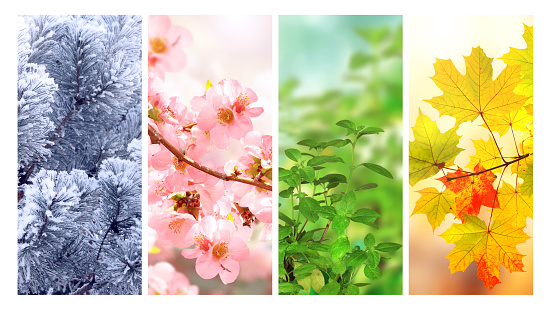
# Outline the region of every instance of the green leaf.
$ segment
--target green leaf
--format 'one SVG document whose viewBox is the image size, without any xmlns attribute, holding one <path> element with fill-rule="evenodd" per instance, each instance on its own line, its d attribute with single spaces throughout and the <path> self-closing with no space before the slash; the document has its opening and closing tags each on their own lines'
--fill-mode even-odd
<svg viewBox="0 0 550 314">
<path fill-rule="evenodd" d="M 379 186 L 375 183 L 368 183 L 366 184 L 365 184 L 361 186 L 354 189 L 354 191 L 364 190 L 366 189 L 370 189 L 378 187 Z"/>
<path fill-rule="evenodd" d="M 342 261 L 338 260 L 334 262 L 332 266 L 332 272 L 339 275 L 344 273 L 345 272 L 347 267 L 346 266 Z"/>
<path fill-rule="evenodd" d="M 284 179 L 285 179 L 291 175 L 292 175 L 293 172 L 289 170 L 279 167 L 279 181 L 284 181 Z"/>
<path fill-rule="evenodd" d="M 333 188 L 337 186 L 341 183 L 347 183 L 347 177 L 341 174 L 327 174 L 319 179 L 319 182 L 323 183 L 327 182 L 329 183 L 327 186 L 328 189 Z"/>
<path fill-rule="evenodd" d="M 349 249 L 350 245 L 348 238 L 345 234 L 340 234 L 342 235 L 339 235 L 337 240 L 331 245 L 330 252 L 331 256 L 333 260 L 337 260 L 340 259 L 345 256 Z"/>
<path fill-rule="evenodd" d="M 301 274 L 308 273 L 317 268 L 316 264 L 306 263 L 294 269 L 293 273 L 296 274 Z"/>
<path fill-rule="evenodd" d="M 325 146 L 326 147 L 332 146 L 335 147 L 340 148 L 345 146 L 351 143 L 351 140 L 349 139 L 344 139 L 346 140 L 340 139 L 336 139 L 326 143 Z"/>
<path fill-rule="evenodd" d="M 375 243 L 375 236 L 370 233 L 366 235 L 364 239 L 364 243 L 367 249 L 370 249 L 374 247 Z"/>
<path fill-rule="evenodd" d="M 343 195 L 341 194 L 332 194 L 330 195 L 329 196 L 329 197 L 331 200 L 333 204 L 338 202 L 342 199 Z"/>
<path fill-rule="evenodd" d="M 299 150 L 292 148 L 284 151 L 286 156 L 290 159 L 296 162 L 298 162 L 300 159 L 301 161 L 301 153 Z"/>
<path fill-rule="evenodd" d="M 285 238 L 286 237 L 291 235 L 293 230 L 294 229 L 290 226 L 285 226 L 279 225 L 279 238 L 280 240 Z"/>
<path fill-rule="evenodd" d="M 301 199 L 299 204 L 299 208 L 300 212 L 304 215 L 305 218 L 312 222 L 316 222 L 320 216 L 316 213 L 320 210 L 321 207 L 317 200 L 314 199 L 310 197 L 306 197 L 302 199 Z"/>
<path fill-rule="evenodd" d="M 352 285 L 359 287 L 361 287 L 371 285 L 371 283 L 355 283 Z"/>
<path fill-rule="evenodd" d="M 326 269 L 330 264 L 331 266 L 331 260 L 328 258 L 324 256 L 318 256 L 314 257 L 308 256 L 308 258 L 310 262 L 315 264 L 320 268 Z"/>
<path fill-rule="evenodd" d="M 334 281 L 331 281 L 325 285 L 320 291 L 319 294 L 322 295 L 337 295 L 340 291 L 340 285 L 338 282 Z"/>
<path fill-rule="evenodd" d="M 329 220 L 332 220 L 337 213 L 336 212 L 335 208 L 331 206 L 321 206 L 319 212 L 318 210 L 318 215 Z"/>
<path fill-rule="evenodd" d="M 380 216 L 377 212 L 371 209 L 363 208 L 362 208 L 353 213 L 351 220 L 355 221 L 356 222 L 375 227 L 374 221 Z"/>
<path fill-rule="evenodd" d="M 316 141 L 312 139 L 305 139 L 297 143 L 299 145 L 306 146 L 310 148 L 314 148 L 318 145 Z"/>
<path fill-rule="evenodd" d="M 356 198 L 355 194 L 352 190 L 351 192 L 346 193 L 342 198 L 336 205 L 335 207 L 337 212 L 345 215 L 346 214 L 351 213 L 355 208 L 356 202 Z"/>
<path fill-rule="evenodd" d="M 378 266 L 380 262 L 381 257 L 379 253 L 375 251 L 371 250 L 370 249 L 367 253 L 368 260 L 371 266 Z"/>
<path fill-rule="evenodd" d="M 383 252 L 393 252 L 398 250 L 403 246 L 400 244 L 389 242 L 383 242 L 376 245 L 375 249 L 378 251 Z"/>
<path fill-rule="evenodd" d="M 384 130 L 380 128 L 376 127 L 368 127 L 364 129 L 359 133 L 358 138 L 359 138 L 364 135 L 379 134 L 380 132 L 384 132 Z"/>
<path fill-rule="evenodd" d="M 149 109 L 148 113 L 148 117 L 158 122 L 163 122 L 161 118 L 158 115 L 163 112 L 162 111 L 161 109 L 154 107 L 150 109 Z"/>
<path fill-rule="evenodd" d="M 283 198 L 288 198 L 292 195 L 294 188 L 294 187 L 290 186 L 292 187 L 286 188 L 288 189 L 282 190 L 279 194 L 279 196 Z"/>
<path fill-rule="evenodd" d="M 391 179 L 393 179 L 393 177 L 391 173 L 386 169 L 379 165 L 371 163 L 364 163 L 360 165 L 362 165 L 370 170 L 374 171 L 374 172 Z"/>
<path fill-rule="evenodd" d="M 341 120 L 336 123 L 336 125 L 345 128 L 355 130 L 355 123 L 349 120 Z"/>
<path fill-rule="evenodd" d="M 285 214 L 279 211 L 279 219 L 283 221 L 288 225 L 294 225 L 294 221 L 289 217 Z"/>
<path fill-rule="evenodd" d="M 359 250 L 354 250 L 350 255 L 348 258 L 347 263 L 348 266 L 355 267 L 360 265 L 364 263 L 367 258 L 367 254 L 365 251 Z"/>
<path fill-rule="evenodd" d="M 307 242 L 306 245 L 309 249 L 320 252 L 329 252 L 330 248 L 330 246 L 328 245 L 316 242 Z"/>
<path fill-rule="evenodd" d="M 301 285 L 299 285 L 294 283 L 284 282 L 283 283 L 279 283 L 279 293 L 282 294 L 295 294 L 304 289 L 303 288 Z"/>
<path fill-rule="evenodd" d="M 355 285 L 348 285 L 345 290 L 344 293 L 346 295 L 359 295 L 360 292 L 358 287 Z"/>
<path fill-rule="evenodd" d="M 295 173 L 293 173 L 284 180 L 285 183 L 292 187 L 296 187 L 300 186 L 301 182 L 300 180 L 300 176 Z"/>
<path fill-rule="evenodd" d="M 317 230 L 311 230 L 306 232 L 305 232 L 301 234 L 299 239 L 298 239 L 301 244 L 307 243 L 308 240 L 311 239 L 316 231 Z"/>
<path fill-rule="evenodd" d="M 344 162 L 342 159 L 342 158 L 335 156 L 328 156 L 322 155 L 324 156 L 316 156 L 309 160 L 308 159 L 307 166 L 317 166 L 328 162 L 329 163 L 335 163 L 339 162 L 343 163 Z"/>
<path fill-rule="evenodd" d="M 300 169 L 300 173 L 303 179 L 310 183 L 314 181 L 315 179 L 315 171 L 312 167 L 308 166 L 304 167 L 305 168 Z"/>
<path fill-rule="evenodd" d="M 299 253 L 304 253 L 307 249 L 307 247 L 303 245 L 301 245 L 296 242 L 292 242 L 286 247 L 285 251 L 290 254 Z"/>
<path fill-rule="evenodd" d="M 381 271 L 377 266 L 373 266 L 368 264 L 366 264 L 364 268 L 364 273 L 366 277 L 372 280 L 376 280 L 380 278 L 381 276 Z"/>
<path fill-rule="evenodd" d="M 332 223 L 332 228 L 336 230 L 338 234 L 343 233 L 341 232 L 345 231 L 348 226 L 350 221 L 347 217 L 339 215 L 337 215 L 333 218 Z"/>
</svg>

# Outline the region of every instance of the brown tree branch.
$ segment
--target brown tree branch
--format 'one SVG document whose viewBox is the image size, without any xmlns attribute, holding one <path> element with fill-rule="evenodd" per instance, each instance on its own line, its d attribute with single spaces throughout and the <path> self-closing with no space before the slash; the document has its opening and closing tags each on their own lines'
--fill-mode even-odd
<svg viewBox="0 0 550 314">
<path fill-rule="evenodd" d="M 476 173 L 472 173 L 465 175 L 451 178 L 447 178 L 447 181 L 452 181 L 458 179 L 472 176 L 481 174 L 490 171 L 503 167 L 507 166 L 514 163 L 524 159 L 533 154 L 527 154 L 520 156 L 513 160 L 508 162 L 506 162 L 498 166 L 493 167 Z"/>
<path fill-rule="evenodd" d="M 184 162 L 189 165 L 201 171 L 225 181 L 234 181 L 243 183 L 255 186 L 272 192 L 272 186 L 261 181 L 258 181 L 253 179 L 227 175 L 227 174 L 216 171 L 204 166 L 189 158 L 182 153 L 174 146 L 169 142 L 161 135 L 149 124 L 148 127 L 148 133 L 153 143 L 160 143 L 165 147 L 180 161 Z"/>
</svg>

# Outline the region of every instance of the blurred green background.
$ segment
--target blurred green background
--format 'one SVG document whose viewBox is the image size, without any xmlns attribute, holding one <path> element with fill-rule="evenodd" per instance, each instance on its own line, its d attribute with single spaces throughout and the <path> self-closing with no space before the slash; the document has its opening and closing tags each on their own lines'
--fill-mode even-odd
<svg viewBox="0 0 550 314">
<path fill-rule="evenodd" d="M 393 180 L 381 176 L 363 167 L 357 168 L 353 175 L 353 187 L 372 182 L 377 183 L 379 188 L 356 192 L 358 208 L 367 207 L 375 210 L 382 216 L 377 220 L 378 230 L 351 221 L 348 233 L 352 247 L 358 245 L 364 248 L 363 239 L 367 233 L 374 233 L 377 242 L 390 242 L 403 243 L 402 232 L 402 23 L 402 16 L 279 16 L 279 159 L 281 167 L 288 169 L 293 164 L 284 154 L 285 149 L 296 148 L 306 152 L 306 147 L 295 144 L 299 141 L 310 137 L 318 141 L 327 141 L 338 138 L 345 138 L 345 130 L 334 124 L 340 120 L 347 119 L 361 125 L 383 128 L 385 132 L 378 135 L 363 136 L 356 147 L 355 164 L 366 162 L 378 164 L 389 170 L 393 176 Z M 370 285 L 360 289 L 362 294 L 402 294 L 402 249 L 392 254 L 381 254 L 392 258 L 381 262 L 382 278 Z M 290 199 L 279 198 L 280 210 L 290 216 Z M 333 164 L 331 172 L 348 175 L 349 171 L 344 164 Z M 348 162 L 351 148 L 348 144 L 337 154 Z M 372 282 L 360 271 L 355 282 Z M 321 219 L 313 226 L 308 224 L 309 228 L 323 228 L 327 220 Z M 335 231 L 330 228 L 327 237 L 334 236 Z M 287 188 L 286 184 L 280 183 L 280 190 Z M 328 148 L 324 154 L 333 154 Z"/>
</svg>

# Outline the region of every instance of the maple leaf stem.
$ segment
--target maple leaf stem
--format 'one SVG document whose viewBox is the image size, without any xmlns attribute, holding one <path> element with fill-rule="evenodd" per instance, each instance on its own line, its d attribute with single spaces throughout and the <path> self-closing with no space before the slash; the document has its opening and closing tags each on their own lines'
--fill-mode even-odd
<svg viewBox="0 0 550 314">
<path fill-rule="evenodd" d="M 226 175 L 225 173 L 218 172 L 200 164 L 186 156 L 181 152 L 161 135 L 149 124 L 148 127 L 148 133 L 150 138 L 153 143 L 157 142 L 161 144 L 169 150 L 172 154 L 178 158 L 178 161 L 181 161 L 201 171 L 225 181 L 235 181 L 259 187 L 272 192 L 272 186 L 263 182 L 252 179 L 233 176 Z"/>
<path fill-rule="evenodd" d="M 498 144 L 494 135 L 488 124 L 483 116 L 483 114 L 481 114 L 481 116 L 486 126 L 489 131 L 490 135 L 491 135 L 499 153 L 503 161 L 506 162 L 499 147 L 498 148 Z"/>
<path fill-rule="evenodd" d="M 519 151 L 515 136 L 514 131 L 512 128 L 512 137 L 513 135 L 514 144 L 516 151 L 518 155 L 520 154 Z"/>
<path fill-rule="evenodd" d="M 498 195 L 498 190 L 502 182 L 503 176 L 501 175 L 497 186 L 495 196 L 493 200 L 493 206 L 491 206 L 491 212 L 488 225 L 487 224 L 487 229 L 489 232 L 491 224 L 495 205 Z M 505 170 L 508 165 L 506 165 L 503 171 L 503 174 Z"/>
<path fill-rule="evenodd" d="M 503 164 L 478 172 L 456 177 L 451 178 L 447 178 L 447 181 L 452 181 L 458 179 L 472 176 L 481 174 L 490 171 L 503 167 L 504 167 L 517 162 L 526 158 L 532 154 L 529 153 L 524 155 L 520 156 L 513 160 L 508 162 L 505 161 Z"/>
</svg>

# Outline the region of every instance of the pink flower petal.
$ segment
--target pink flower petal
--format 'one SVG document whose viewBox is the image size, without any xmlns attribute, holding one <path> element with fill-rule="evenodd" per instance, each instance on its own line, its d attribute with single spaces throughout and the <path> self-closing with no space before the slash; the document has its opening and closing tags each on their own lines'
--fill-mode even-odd
<svg viewBox="0 0 550 314">
<path fill-rule="evenodd" d="M 223 261 L 222 260 L 222 264 L 225 269 L 221 269 L 220 276 L 220 278 L 224 284 L 226 284 L 234 282 L 238 276 L 239 272 L 239 263 L 229 258 Z"/>
<path fill-rule="evenodd" d="M 234 259 L 235 261 L 240 262 L 244 261 L 248 259 L 250 254 L 250 250 L 242 239 L 234 237 L 229 244 L 228 248 L 229 250 L 229 254 L 230 258 Z"/>
<path fill-rule="evenodd" d="M 210 251 L 209 254 L 204 254 L 198 257 L 196 261 L 196 271 L 199 276 L 205 279 L 210 279 L 215 277 L 222 269 L 220 264 L 221 263 L 217 262 L 212 256 Z"/>
<path fill-rule="evenodd" d="M 149 20 L 148 29 L 149 35 L 148 33 L 149 38 L 154 37 L 162 36 L 167 33 L 170 28 L 171 24 L 169 17 L 165 15 L 160 15 L 156 16 L 149 16 Z"/>
<path fill-rule="evenodd" d="M 227 133 L 228 128 L 220 125 L 217 126 L 210 130 L 210 136 L 213 143 L 215 147 L 222 149 L 227 149 L 230 145 L 230 138 Z"/>
<path fill-rule="evenodd" d="M 218 119 L 216 110 L 211 106 L 206 106 L 204 107 L 203 107 L 199 114 L 197 118 L 197 124 L 198 128 L 204 131 L 209 131 L 213 129 L 217 124 Z"/>
</svg>

